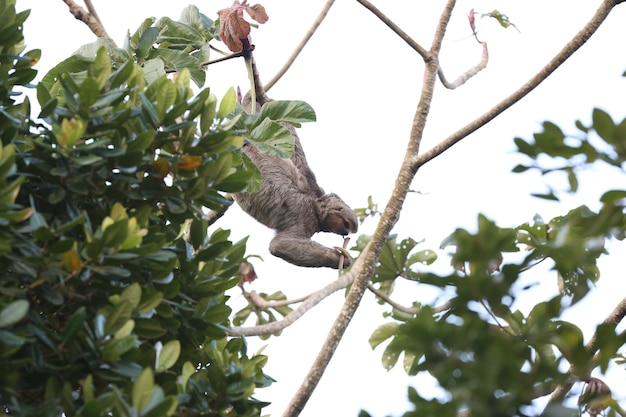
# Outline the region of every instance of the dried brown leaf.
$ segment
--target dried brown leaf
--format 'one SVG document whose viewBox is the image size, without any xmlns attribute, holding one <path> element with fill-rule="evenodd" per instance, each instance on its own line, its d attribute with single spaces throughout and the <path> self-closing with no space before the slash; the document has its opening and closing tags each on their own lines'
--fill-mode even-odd
<svg viewBox="0 0 626 417">
<path fill-rule="evenodd" d="M 263 6 L 259 4 L 256 4 L 252 6 L 246 6 L 245 10 L 249 14 L 251 18 L 258 22 L 258 23 L 263 24 L 267 22 L 269 18 Z"/>
<path fill-rule="evenodd" d="M 263 6 L 260 5 L 248 6 L 245 0 L 241 3 L 237 0 L 230 7 L 218 11 L 218 15 L 220 19 L 220 36 L 222 40 L 232 52 L 240 52 L 243 48 L 243 40 L 248 38 L 251 30 L 250 24 L 244 18 L 243 13 L 244 9 L 256 22 L 264 23 L 269 19 Z"/>
</svg>

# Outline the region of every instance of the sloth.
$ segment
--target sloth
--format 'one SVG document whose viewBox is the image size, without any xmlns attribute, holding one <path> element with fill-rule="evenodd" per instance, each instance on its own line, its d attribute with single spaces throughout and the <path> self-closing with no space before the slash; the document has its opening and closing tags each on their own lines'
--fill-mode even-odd
<svg viewBox="0 0 626 417">
<path fill-rule="evenodd" d="M 276 234 L 269 246 L 270 253 L 292 264 L 305 267 L 326 267 L 339 269 L 340 256 L 344 256 L 343 267 L 348 268 L 352 263 L 352 258 L 346 249 L 339 247 L 330 248 L 311 240 L 311 236 L 318 232 L 329 232 L 344 236 L 358 231 L 358 220 L 354 211 L 337 195 L 333 193 L 326 194 L 318 184 L 315 175 L 309 166 L 300 141 L 292 125 L 285 123 L 280 123 L 292 132 L 295 139 L 293 155 L 289 159 L 268 155 L 249 142 L 244 143 L 243 150 L 259 170 L 262 176 L 262 184 L 258 191 L 237 193 L 232 196 L 243 210 L 264 225 L 275 230 Z M 264 93 L 262 87 L 257 89 L 258 108 L 270 100 Z M 242 106 L 246 111 L 250 111 L 250 93 L 242 101 Z"/>
</svg>

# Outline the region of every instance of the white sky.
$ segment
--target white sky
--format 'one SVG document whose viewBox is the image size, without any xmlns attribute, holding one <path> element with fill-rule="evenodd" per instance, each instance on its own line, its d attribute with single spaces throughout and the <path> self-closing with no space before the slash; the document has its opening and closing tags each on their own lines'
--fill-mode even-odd
<svg viewBox="0 0 626 417">
<path fill-rule="evenodd" d="M 511 168 L 524 160 L 513 152 L 513 137 L 530 138 L 543 120 L 552 120 L 571 133 L 576 118 L 588 123 L 593 106 L 606 109 L 616 121 L 625 117 L 626 81 L 620 76 L 626 68 L 624 50 L 626 5 L 615 9 L 598 33 L 546 82 L 503 115 L 424 167 L 418 174 L 412 188 L 425 194 L 409 194 L 396 232 L 402 238 L 426 239 L 421 248 L 437 249 L 441 240 L 458 227 L 474 229 L 479 211 L 506 227 L 528 222 L 538 212 L 546 221 L 584 203 L 592 207 L 598 196 L 609 187 L 624 187 L 623 178 L 606 169 L 587 172 L 582 180 L 580 197 L 564 198 L 564 204 L 548 203 L 529 197 L 528 193 L 545 191 L 542 180 L 534 174 L 511 175 Z M 317 110 L 318 122 L 303 128 L 300 136 L 309 161 L 324 189 L 337 193 L 353 207 L 364 207 L 370 194 L 382 209 L 390 194 L 404 152 L 421 85 L 423 65 L 419 56 L 355 1 L 338 1 L 295 65 L 269 93 L 272 98 L 306 100 Z M 421 150 L 426 150 L 495 104 L 527 80 L 587 22 L 601 1 L 531 0 L 527 1 L 459 0 L 448 30 L 440 62 L 450 80 L 480 60 L 480 48 L 471 38 L 466 16 L 471 7 L 482 13 L 497 9 L 508 16 L 520 31 L 500 28 L 495 21 L 478 20 L 479 37 L 489 43 L 490 59 L 488 67 L 466 85 L 451 92 L 438 85 Z M 362 407 L 374 416 L 399 415 L 408 410 L 406 387 L 411 384 L 428 393 L 427 383 L 406 377 L 399 367 L 387 373 L 380 364 L 381 349 L 372 352 L 366 340 L 375 328 L 386 321 L 370 293 L 366 297 L 321 382 L 301 416 L 308 417 L 323 415 L 355 416 Z M 274 403 L 265 412 L 280 415 L 301 382 L 342 304 L 342 291 L 321 303 L 277 338 L 264 342 L 250 338 L 251 351 L 267 343 L 268 366 L 264 370 L 279 382 L 258 392 L 257 398 Z M 231 229 L 235 239 L 250 235 L 248 252 L 261 255 L 266 260 L 255 264 L 260 279 L 251 287 L 259 292 L 284 291 L 291 299 L 310 293 L 336 278 L 336 271 L 298 268 L 271 256 L 266 250 L 273 233 L 233 207 L 217 226 Z M 256 59 L 263 79 L 268 80 L 280 68 L 326 1 L 262 1 L 271 19 L 252 33 Z M 18 9 L 33 8 L 25 33 L 29 48 L 42 48 L 39 79 L 49 68 L 95 38 L 84 24 L 71 17 L 63 1 L 17 0 Z M 146 16 L 177 18 L 188 2 L 93 0 L 110 35 L 122 46 L 126 30 L 133 32 Z M 603 259 L 603 274 L 596 294 L 589 298 L 572 318 L 587 317 L 578 323 L 588 335 L 624 295 L 619 257 L 626 247 L 622 243 L 611 248 L 618 257 Z M 428 49 L 443 1 L 386 0 L 374 2 L 416 40 Z M 219 98 L 229 86 L 240 85 L 244 91 L 247 79 L 243 63 L 233 60 L 209 69 L 207 83 Z M 427 299 L 431 291 L 416 285 L 406 285 L 402 293 L 404 302 Z M 230 0 L 195 3 L 209 17 L 230 4 Z M 553 291 L 557 276 L 551 273 L 533 277 L 545 281 Z M 340 236 L 321 236 L 317 239 L 331 245 L 341 245 Z M 364 233 L 372 232 L 375 223 L 371 219 L 361 228 Z M 537 302 L 535 298 L 519 305 L 525 309 Z M 241 296 L 234 294 L 235 309 L 242 303 Z M 439 259 L 443 267 L 448 259 Z"/>
</svg>

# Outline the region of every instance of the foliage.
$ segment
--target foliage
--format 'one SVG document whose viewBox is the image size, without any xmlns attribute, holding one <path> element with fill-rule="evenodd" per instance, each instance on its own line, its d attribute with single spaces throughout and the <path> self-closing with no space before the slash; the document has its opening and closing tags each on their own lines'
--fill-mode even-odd
<svg viewBox="0 0 626 417">
<path fill-rule="evenodd" d="M 246 239 L 231 243 L 228 230 L 216 229 L 208 234 L 207 208 L 217 210 L 231 203 L 223 194 L 243 190 L 256 176 L 242 162 L 240 149 L 245 137 L 263 144 L 266 140 L 286 154 L 293 148 L 293 136 L 275 127 L 281 121 L 298 123 L 312 119 L 312 110 L 305 103 L 277 102 L 261 115 L 244 117 L 231 88 L 219 103 L 207 87 L 194 94 L 189 81 L 202 85 L 205 76 L 200 63 L 207 59 L 214 24 L 194 7 L 186 8 L 181 21 L 147 19 L 122 50 L 100 41 L 80 49 L 77 54 L 57 65 L 36 87 L 41 110 L 38 120 L 31 120 L 29 98 L 16 102 L 20 87 L 30 87 L 39 51 L 23 52 L 22 25 L 29 12 L 15 13 L 15 0 L 0 0 L 0 242 L 0 267 L 4 273 L 0 291 L 0 404 L 8 415 L 163 416 L 176 414 L 246 416 L 259 415 L 264 403 L 253 398 L 255 390 L 271 384 L 272 379 L 263 373 L 266 356 L 248 353 L 245 340 L 225 337 L 231 311 L 225 291 L 240 283 L 239 266 L 244 258 Z M 171 68 L 179 71 L 172 80 L 166 74 Z"/>
<path fill-rule="evenodd" d="M 453 293 L 445 309 L 437 310 L 424 305 L 412 315 L 391 313 L 395 321 L 384 324 L 371 335 L 370 343 L 373 348 L 387 342 L 382 357 L 383 367 L 392 368 L 403 355 L 402 365 L 409 375 L 427 373 L 434 377 L 445 394 L 439 399 L 423 398 L 415 388 L 409 388 L 409 399 L 416 407 L 404 416 L 457 416 L 463 409 L 473 415 L 527 415 L 531 402 L 542 392 L 549 392 L 573 373 L 578 380 L 588 381 L 594 367 L 604 372 L 610 362 L 621 357 L 619 352 L 626 342 L 626 336 L 609 323 L 598 324 L 596 335 L 602 342 L 596 355 L 585 346 L 581 331 L 576 324 L 561 319 L 563 312 L 581 300 L 600 277 L 597 260 L 606 253 L 605 240 L 611 238 L 624 239 L 626 228 L 625 205 L 626 189 L 607 190 L 600 199 L 600 208 L 596 213 L 584 205 L 546 223 L 537 214 L 533 222 L 514 228 L 501 228 L 481 214 L 475 234 L 460 228 L 442 243 L 442 247 L 454 247 L 450 262 L 455 270 L 448 275 L 429 272 L 397 272 L 385 275 L 395 280 L 398 276 L 442 289 L 442 295 Z M 569 193 L 577 190 L 578 172 L 590 164 L 603 162 L 623 171 L 626 155 L 622 148 L 626 140 L 626 120 L 616 123 L 603 111 L 594 109 L 591 127 L 576 124 L 583 137 L 567 137 L 554 123 L 544 122 L 544 132 L 534 134 L 534 142 L 515 138 L 519 152 L 531 158 L 531 164 L 516 166 L 514 173 L 536 168 L 544 175 L 556 171 L 566 171 L 570 184 Z M 524 296 L 523 285 L 524 272 L 545 261 L 550 262 L 558 277 L 558 294 L 539 302 L 527 314 L 510 308 Z M 398 269 L 392 259 L 405 259 L 409 243 L 396 248 L 392 256 L 382 256 L 375 276 L 383 271 Z M 601 409 L 616 402 L 607 401 Z M 549 198 L 558 199 L 552 190 Z M 574 416 L 578 410 L 568 410 Z"/>
</svg>

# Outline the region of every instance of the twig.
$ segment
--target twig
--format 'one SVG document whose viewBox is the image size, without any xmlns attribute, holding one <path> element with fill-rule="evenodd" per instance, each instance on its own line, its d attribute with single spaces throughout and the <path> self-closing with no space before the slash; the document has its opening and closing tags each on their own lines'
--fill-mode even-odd
<svg viewBox="0 0 626 417">
<path fill-rule="evenodd" d="M 76 4 L 73 0 L 63 0 L 68 6 L 71 14 L 78 20 L 79 20 L 86 24 L 88 27 L 96 36 L 104 38 L 108 41 L 114 46 L 116 46 L 115 41 L 109 36 L 104 27 L 97 16 L 90 13 L 86 10 L 80 6 Z M 89 3 L 88 6 L 94 7 Z"/>
<path fill-rule="evenodd" d="M 388 295 L 376 288 L 372 284 L 368 284 L 367 289 L 395 309 L 401 312 L 408 314 L 414 315 L 418 313 L 420 309 L 419 307 L 406 307 L 399 304 L 391 299 Z"/>
<path fill-rule="evenodd" d="M 343 274 L 338 278 L 319 290 L 307 296 L 307 298 L 300 306 L 289 313 L 281 320 L 257 326 L 249 327 L 231 327 L 228 331 L 229 336 L 255 336 L 271 334 L 279 332 L 292 324 L 327 297 L 337 291 L 344 289 L 354 281 L 354 271 L 358 262 L 358 258 L 351 270 Z"/>
<path fill-rule="evenodd" d="M 263 309 L 272 308 L 276 308 L 290 305 L 300 303 L 304 301 L 310 297 L 310 295 L 304 296 L 296 299 L 276 301 L 268 301 L 263 298 L 255 291 L 248 292 L 244 292 L 244 296 L 251 301 L 254 306 Z"/>
<path fill-rule="evenodd" d="M 487 43 L 481 40 L 481 45 L 483 46 L 483 50 L 480 62 L 479 63 L 462 74 L 453 82 L 449 82 L 446 78 L 441 67 L 439 68 L 438 73 L 439 78 L 442 83 L 446 88 L 451 89 L 455 89 L 463 84 L 472 77 L 487 66 L 489 58 Z"/>
<path fill-rule="evenodd" d="M 211 226 L 213 224 L 224 215 L 231 205 L 234 200 L 232 195 L 228 194 L 224 196 L 231 204 L 225 204 L 218 210 L 212 210 L 207 213 L 206 218 L 207 222 L 207 226 Z"/>
<path fill-rule="evenodd" d="M 401 305 L 393 300 L 386 294 L 373 286 L 372 284 L 368 284 L 367 289 L 395 309 L 401 312 L 408 314 L 414 315 L 419 313 L 421 309 L 420 307 L 408 307 Z M 435 308 L 434 307 L 433 312 L 438 313 L 448 310 L 450 308 L 450 304 L 451 303 L 447 302 Z"/>
<path fill-rule="evenodd" d="M 335 0 L 328 0 L 308 31 L 292 53 L 281 69 L 265 85 L 265 92 L 269 91 L 274 84 L 282 77 L 295 61 L 295 60 L 316 31 L 326 16 L 331 7 L 334 3 Z"/>
</svg>

